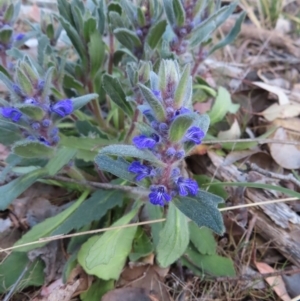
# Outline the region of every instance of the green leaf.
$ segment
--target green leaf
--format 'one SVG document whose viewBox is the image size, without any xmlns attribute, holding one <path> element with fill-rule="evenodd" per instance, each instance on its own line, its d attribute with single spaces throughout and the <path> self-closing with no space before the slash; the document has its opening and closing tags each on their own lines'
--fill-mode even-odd
<svg viewBox="0 0 300 301">
<path fill-rule="evenodd" d="M 176 106 L 176 108 L 179 108 L 184 104 L 185 107 L 189 107 L 191 106 L 192 92 L 192 78 L 190 74 L 190 64 L 186 65 L 184 69 L 177 87 L 175 93 L 174 98 L 174 102 Z"/>
<path fill-rule="evenodd" d="M 25 74 L 20 67 L 19 65 L 16 71 L 17 77 L 17 81 L 21 88 L 25 93 L 27 95 L 32 95 L 34 91 L 33 90 L 33 86 L 31 82 L 27 76 Z"/>
<path fill-rule="evenodd" d="M 234 104 L 232 103 L 230 93 L 224 88 L 219 86 L 218 90 L 218 94 L 215 100 L 214 104 L 212 108 L 208 113 L 208 114 L 210 118 L 210 123 L 213 124 L 223 120 L 227 113 L 228 112 L 232 113 L 236 113 L 239 108 L 239 104 Z"/>
<path fill-rule="evenodd" d="M 100 170 L 109 172 L 118 177 L 126 180 L 133 183 L 137 183 L 134 181 L 136 175 L 128 171 L 128 168 L 130 164 L 126 161 L 119 158 L 115 160 L 105 155 L 98 154 L 98 155 L 95 159 L 96 164 Z"/>
<path fill-rule="evenodd" d="M 114 289 L 114 281 L 112 280 L 105 281 L 100 279 L 96 279 L 93 283 L 89 288 L 88 290 L 80 294 L 80 300 L 83 301 L 97 301 L 102 300 L 102 297 L 109 291 Z"/>
<path fill-rule="evenodd" d="M 37 169 L 25 175 L 23 175 L 19 177 L 0 187 L 0 193 L 1 197 L 0 202 L 0 210 L 4 210 L 9 206 L 11 202 L 21 194 L 28 188 L 38 179 L 46 175 L 47 173 L 45 169 Z"/>
<path fill-rule="evenodd" d="M 130 145 L 111 145 L 104 147 L 99 153 L 99 155 L 109 155 L 127 157 L 136 158 L 149 161 L 155 163 L 155 164 L 164 165 L 164 163 L 162 162 L 149 151 L 147 150 L 140 150 L 135 147 L 136 146 Z"/>
<path fill-rule="evenodd" d="M 34 120 L 41 120 L 44 116 L 45 113 L 42 108 L 38 107 L 34 105 L 26 104 L 19 104 L 15 106 L 17 108 L 23 113 Z"/>
<path fill-rule="evenodd" d="M 164 20 L 162 20 L 158 22 L 151 27 L 147 36 L 147 42 L 149 46 L 153 49 L 155 49 L 155 48 L 163 35 L 165 31 L 167 24 L 168 23 Z"/>
<path fill-rule="evenodd" d="M 149 217 L 149 220 L 162 219 L 163 217 L 163 209 L 159 206 L 154 206 L 149 202 L 147 202 L 145 206 L 146 211 Z M 156 248 L 157 246 L 160 238 L 159 235 L 163 228 L 163 223 L 161 222 L 157 223 L 153 223 L 149 226 L 151 226 L 151 231 L 153 243 Z"/>
<path fill-rule="evenodd" d="M 123 228 L 121 227 L 117 229 L 105 232 L 103 235 L 90 238 L 81 248 L 78 254 L 78 261 L 86 272 L 91 275 L 95 275 L 99 278 L 106 280 L 113 279 L 117 280 L 118 279 L 126 261 L 126 259 L 132 247 L 132 243 L 138 226 L 133 226 L 131 227 Z M 139 211 L 139 206 L 124 216 L 112 225 L 112 227 L 122 226 L 128 224 Z"/>
<path fill-rule="evenodd" d="M 188 222 L 187 217 L 174 206 L 171 201 L 169 208 L 166 219 L 166 222 L 164 227 L 160 234 L 160 239 L 156 249 L 157 255 L 157 259 L 161 267 L 166 267 L 170 265 L 180 258 L 186 250 L 189 242 L 189 233 Z"/>
<path fill-rule="evenodd" d="M 10 22 L 11 22 L 14 15 L 14 5 L 12 2 L 5 11 L 5 13 L 3 18 L 4 22 L 5 20 L 4 25 L 5 23 L 10 24 Z M 1 13 L 3 14 L 3 10 Z"/>
<path fill-rule="evenodd" d="M 72 148 L 63 147 L 58 150 L 53 158 L 49 161 L 45 167 L 47 170 L 49 175 L 52 176 L 53 176 L 59 171 L 66 165 L 70 162 L 70 161 L 76 154 L 77 150 Z"/>
<path fill-rule="evenodd" d="M 106 92 L 115 104 L 124 111 L 127 115 L 132 116 L 133 111 L 132 110 L 131 106 L 128 101 L 127 103 L 126 96 L 120 83 L 118 79 L 113 77 L 112 76 L 108 74 L 104 74 L 102 78 L 102 81 L 103 87 Z"/>
<path fill-rule="evenodd" d="M 188 249 L 186 253 L 187 259 L 188 257 L 189 262 L 199 269 L 211 275 L 216 276 L 221 276 L 219 277 L 225 276 L 232 277 L 236 276 L 236 275 L 233 263 L 231 259 L 217 255 L 202 255 L 191 249 Z M 199 276 L 199 271 L 198 274 Z"/>
<path fill-rule="evenodd" d="M 234 11 L 237 5 L 237 2 L 232 2 L 231 4 L 222 8 L 209 17 L 192 31 L 192 36 L 190 40 L 190 47 L 194 47 L 204 42 L 210 37 L 214 30 L 215 30 L 228 19 L 228 18 Z"/>
<path fill-rule="evenodd" d="M 194 175 L 194 177 L 193 177 L 197 182 L 200 188 L 201 187 L 204 185 L 207 186 L 207 184 L 214 183 L 220 183 L 220 181 L 215 179 L 213 179 L 209 176 L 203 175 Z M 209 186 L 208 189 L 204 189 L 207 191 L 215 195 L 219 196 L 223 199 L 225 200 L 228 199 L 228 194 L 224 188 L 225 187 L 217 186 Z"/>
<path fill-rule="evenodd" d="M 134 262 L 138 260 L 143 257 L 147 256 L 153 252 L 153 247 L 150 239 L 145 232 L 141 227 L 139 227 L 136 233 L 136 235 L 133 241 L 133 243 L 132 250 L 129 256 L 130 261 Z"/>
<path fill-rule="evenodd" d="M 24 235 L 16 242 L 14 246 L 18 246 L 24 244 L 35 241 L 43 237 L 47 237 L 73 213 L 85 200 L 89 193 L 86 189 L 75 203 L 74 203 L 65 210 L 55 216 L 48 218 L 42 222 L 36 225 Z M 27 252 L 33 249 L 39 248 L 47 244 L 47 242 L 40 242 L 42 243 L 21 247 L 16 249 L 17 252 Z"/>
<path fill-rule="evenodd" d="M 246 12 L 242 12 L 237 19 L 235 24 L 226 37 L 216 44 L 210 49 L 209 54 L 211 54 L 217 50 L 226 46 L 232 43 L 238 35 L 240 31 L 241 27 L 241 25 L 243 22 L 246 15 Z"/>
<path fill-rule="evenodd" d="M 23 140 L 21 141 L 17 141 L 12 148 L 12 152 L 16 154 L 21 157 L 28 158 L 37 158 L 50 157 L 52 156 L 54 152 L 54 148 L 52 148 L 40 142 L 33 141 L 27 140 Z"/>
<path fill-rule="evenodd" d="M 181 0 L 173 0 L 173 4 L 174 12 L 176 20 L 176 25 L 179 27 L 183 26 L 185 23 L 185 11 L 183 6 Z"/>
<path fill-rule="evenodd" d="M 0 30 L 0 40 L 2 44 L 8 44 L 11 39 L 13 33 L 13 29 L 9 27 L 2 27 Z"/>
<path fill-rule="evenodd" d="M 92 36 L 96 34 L 99 39 L 100 37 L 99 33 L 97 30 L 97 22 L 95 18 L 91 17 L 88 18 L 88 19 L 84 21 L 83 28 L 83 34 L 85 41 L 91 41 Z"/>
<path fill-rule="evenodd" d="M 136 33 L 128 29 L 124 28 L 118 28 L 113 31 L 115 36 L 121 44 L 127 48 L 127 49 L 131 50 L 135 47 L 142 47 L 141 42 Z"/>
<path fill-rule="evenodd" d="M 97 31 L 95 31 L 90 37 L 90 41 L 88 45 L 88 48 L 90 59 L 91 76 L 94 77 L 101 67 L 102 65 L 105 53 L 105 45 L 102 40 L 101 37 Z"/>
<path fill-rule="evenodd" d="M 300 193 L 297 192 L 293 190 L 279 186 L 277 186 L 269 184 L 254 183 L 242 182 L 220 182 L 216 183 L 210 183 L 203 186 L 231 186 L 246 187 L 262 189 L 277 191 L 278 191 L 293 197 L 300 198 Z"/>
<path fill-rule="evenodd" d="M 25 253 L 21 253 L 13 252 L 1 262 L 0 267 L 0 294 L 2 294 L 9 290 L 17 281 L 19 277 L 22 273 L 30 261 Z M 21 291 L 27 287 L 32 286 L 42 286 L 44 283 L 44 266 L 41 260 L 35 260 L 31 265 L 14 291 L 15 292 Z"/>
<path fill-rule="evenodd" d="M 180 115 L 177 117 L 175 119 L 172 123 L 169 132 L 169 137 L 171 141 L 176 142 L 180 141 L 182 139 L 189 128 L 193 123 L 198 115 L 197 113 L 192 113 L 190 114 L 186 114 Z"/>
<path fill-rule="evenodd" d="M 12 122 L 9 122 L 3 118 L 0 117 L 0 129 L 1 127 L 0 143 L 2 144 L 11 146 L 11 144 L 16 143 L 14 142 L 21 140 L 23 137 L 21 135 L 18 125 Z"/>
<path fill-rule="evenodd" d="M 98 99 L 98 94 L 92 93 L 93 94 L 89 94 L 75 98 L 71 99 L 73 103 L 73 105 L 74 111 L 79 109 L 81 108 L 92 100 L 94 99 Z"/>
<path fill-rule="evenodd" d="M 165 121 L 165 113 L 164 108 L 161 102 L 161 101 L 158 100 L 149 88 L 144 85 L 139 83 L 138 85 L 140 89 L 143 96 L 149 105 L 152 109 L 155 114 L 155 115 L 159 121 Z"/>
<path fill-rule="evenodd" d="M 164 9 L 166 13 L 168 21 L 172 27 L 175 23 L 175 15 L 173 5 L 173 0 L 163 0 Z"/>
<path fill-rule="evenodd" d="M 199 252 L 204 255 L 211 255 L 216 253 L 217 244 L 215 239 L 211 230 L 205 227 L 203 227 L 199 228 L 194 222 L 190 222 L 189 225 L 190 234 L 190 238 L 192 242 Z"/>
<path fill-rule="evenodd" d="M 199 190 L 196 197 L 178 197 L 173 200 L 173 202 L 178 209 L 193 221 L 200 227 L 205 226 L 221 236 L 224 232 L 224 228 L 222 216 L 217 207 L 219 203 L 223 202 L 223 199 L 208 192 Z"/>
<path fill-rule="evenodd" d="M 124 196 L 124 193 L 119 191 L 113 190 L 111 191 L 97 190 L 86 200 L 81 204 L 64 220 L 62 222 L 51 234 L 54 235 L 69 233 L 73 229 L 77 230 L 88 224 L 92 223 L 94 221 L 99 220 L 111 209 L 122 204 Z"/>
<path fill-rule="evenodd" d="M 96 150 L 100 148 L 101 147 L 106 146 L 113 143 L 117 143 L 117 140 L 111 139 L 110 140 L 102 138 L 94 137 L 96 138 L 88 137 L 84 137 L 66 136 L 62 136 L 60 142 L 60 144 L 66 147 L 71 147 L 75 149 L 90 150 Z"/>
</svg>

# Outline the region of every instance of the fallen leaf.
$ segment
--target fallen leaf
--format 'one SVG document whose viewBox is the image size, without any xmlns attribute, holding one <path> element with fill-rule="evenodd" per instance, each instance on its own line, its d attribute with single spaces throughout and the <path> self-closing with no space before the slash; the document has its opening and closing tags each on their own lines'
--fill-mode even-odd
<svg viewBox="0 0 300 301">
<path fill-rule="evenodd" d="M 233 164 L 234 163 L 238 161 L 246 158 L 251 156 L 251 155 L 255 154 L 259 152 L 261 152 L 259 148 L 255 148 L 257 149 L 249 150 L 231 151 L 225 158 L 224 162 L 224 166 Z"/>
<path fill-rule="evenodd" d="M 300 295 L 300 273 L 296 274 L 290 275 L 282 275 L 282 277 L 284 281 L 288 292 L 291 297 L 293 298 Z"/>
<path fill-rule="evenodd" d="M 289 118 L 298 116 L 300 113 L 300 104 L 299 104 L 295 102 L 291 102 L 291 103 L 283 105 L 280 105 L 276 103 L 273 104 L 266 109 L 261 114 L 266 120 L 271 121 L 272 121 L 278 118 Z"/>
<path fill-rule="evenodd" d="M 221 131 L 219 132 L 217 137 L 221 140 L 225 140 L 236 139 L 240 138 L 241 134 L 241 130 L 239 125 L 237 119 L 235 119 L 231 126 L 229 130 L 225 131 Z"/>
<path fill-rule="evenodd" d="M 283 143 L 279 144 L 275 143 L 269 143 L 270 154 L 277 164 L 287 169 L 296 169 L 300 168 L 300 146 L 294 145 L 285 144 L 284 145 L 284 141 L 300 141 L 299 134 L 296 136 L 295 133 L 292 133 L 287 130 L 283 128 L 279 128 L 272 134 L 273 135 L 269 138 L 277 140 L 283 140 Z M 299 138 L 296 140 L 295 137 Z"/>
<path fill-rule="evenodd" d="M 271 287 L 278 296 L 284 301 L 291 301 L 291 299 L 287 293 L 285 285 L 281 276 L 277 276 L 273 277 L 269 277 L 264 280 L 271 286 Z M 263 262 L 255 262 L 255 265 L 258 270 L 261 274 L 277 272 L 275 270 L 267 264 Z"/>
<path fill-rule="evenodd" d="M 151 298 L 150 295 L 150 290 L 149 290 L 142 288 L 130 287 L 126 287 L 128 288 L 122 288 L 113 290 L 109 292 L 103 296 L 101 301 L 153 301 L 156 299 Z M 159 301 L 158 299 L 155 300 Z"/>
<path fill-rule="evenodd" d="M 277 95 L 279 104 L 282 105 L 288 104 L 289 102 L 289 100 L 285 92 L 282 88 L 264 83 L 262 82 L 252 82 L 252 84 L 265 90 L 276 95 Z"/>
</svg>

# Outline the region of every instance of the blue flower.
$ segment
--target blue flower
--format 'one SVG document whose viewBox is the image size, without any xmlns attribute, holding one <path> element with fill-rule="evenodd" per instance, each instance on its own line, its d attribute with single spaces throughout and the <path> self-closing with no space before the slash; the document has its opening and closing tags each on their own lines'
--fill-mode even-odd
<svg viewBox="0 0 300 301">
<path fill-rule="evenodd" d="M 188 196 L 186 195 L 190 194 L 194 196 L 197 194 L 198 190 L 198 185 L 196 181 L 192 179 L 188 178 L 179 177 L 176 181 L 176 183 L 179 193 L 179 195 L 184 196 Z"/>
<path fill-rule="evenodd" d="M 42 126 L 46 128 L 48 128 L 50 126 L 51 122 L 52 121 L 48 119 L 44 119 L 43 121 L 42 119 Z"/>
<path fill-rule="evenodd" d="M 20 119 L 22 115 L 22 114 L 18 109 L 10 107 L 6 107 L 8 108 L 3 108 L 1 109 L 1 113 L 4 118 L 8 118 L 12 120 L 14 122 L 18 122 Z"/>
<path fill-rule="evenodd" d="M 70 99 L 67 99 L 59 101 L 58 102 L 51 106 L 51 110 L 57 114 L 62 117 L 64 117 L 72 113 L 73 109 L 73 103 Z"/>
<path fill-rule="evenodd" d="M 136 181 L 140 181 L 146 177 L 152 177 L 156 175 L 156 173 L 153 167 L 147 166 L 142 164 L 138 161 L 133 161 L 128 168 L 128 171 L 133 173 L 137 174 L 136 179 Z"/>
<path fill-rule="evenodd" d="M 176 118 L 177 116 L 189 113 L 191 113 L 191 110 L 187 109 L 189 108 L 182 107 L 178 109 L 177 109 L 174 114 L 174 117 L 172 118 Z"/>
<path fill-rule="evenodd" d="M 149 198 L 150 202 L 154 205 L 157 205 L 164 206 L 167 202 L 171 201 L 171 197 L 167 192 L 167 191 L 166 187 L 162 185 L 157 185 L 159 186 L 152 186 L 151 189 L 151 193 L 149 194 Z"/>
<path fill-rule="evenodd" d="M 21 41 L 25 36 L 25 34 L 23 33 L 18 33 L 20 34 L 16 34 L 14 37 L 14 40 L 17 41 Z"/>
<path fill-rule="evenodd" d="M 176 151 L 177 150 L 173 147 L 169 147 L 166 151 L 166 155 L 170 157 L 173 157 L 175 155 Z"/>
<path fill-rule="evenodd" d="M 160 99 L 161 97 L 161 91 L 157 90 L 152 90 L 152 91 L 155 96 L 155 97 Z"/>
<path fill-rule="evenodd" d="M 191 126 L 187 131 L 184 138 L 184 141 L 192 142 L 196 144 L 200 144 L 205 135 L 203 131 L 198 127 L 194 126 Z"/>
<path fill-rule="evenodd" d="M 152 134 L 151 137 L 145 136 L 147 135 L 142 135 L 134 137 L 132 141 L 133 141 L 134 145 L 139 149 L 150 148 L 148 149 L 153 149 L 157 143 L 158 143 L 160 139 L 158 135 L 156 134 Z"/>
<path fill-rule="evenodd" d="M 185 151 L 183 150 L 179 150 L 181 151 L 176 152 L 175 157 L 179 160 L 183 158 L 184 158 L 185 154 Z"/>
</svg>

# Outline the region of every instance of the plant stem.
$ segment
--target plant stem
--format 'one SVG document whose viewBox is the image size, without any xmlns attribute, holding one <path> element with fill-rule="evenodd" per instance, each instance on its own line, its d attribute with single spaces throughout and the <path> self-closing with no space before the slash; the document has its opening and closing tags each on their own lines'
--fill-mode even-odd
<svg viewBox="0 0 300 301">
<path fill-rule="evenodd" d="M 125 139 L 125 143 L 129 143 L 129 140 L 135 128 L 135 123 L 137 120 L 139 115 L 139 111 L 137 108 L 134 113 L 133 119 L 132 120 L 131 125 L 129 129 Z"/>
</svg>

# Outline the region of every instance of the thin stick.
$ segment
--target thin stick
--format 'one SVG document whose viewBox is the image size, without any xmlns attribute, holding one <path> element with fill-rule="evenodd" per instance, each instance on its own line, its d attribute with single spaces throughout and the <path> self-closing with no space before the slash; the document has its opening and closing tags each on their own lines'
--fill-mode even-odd
<svg viewBox="0 0 300 301">
<path fill-rule="evenodd" d="M 292 145 L 300 145 L 300 142 L 296 141 L 289 141 L 283 140 L 269 139 L 253 138 L 250 138 L 246 139 L 240 139 L 222 140 L 211 140 L 203 141 L 202 144 L 214 144 L 233 143 L 239 143 L 252 142 L 256 142 L 259 144 L 264 144 L 268 143 Z"/>
<path fill-rule="evenodd" d="M 59 235 L 42 238 L 36 241 L 31 242 L 15 246 L 4 249 L 0 249 L 0 253 L 32 245 L 48 242 L 60 239 L 68 238 L 72 237 L 85 235 L 89 234 L 93 234 L 119 229 L 126 228 L 143 225 L 156 223 L 163 222 L 167 219 L 163 218 L 162 219 L 158 219 L 154 220 L 135 223 L 125 225 L 106 228 L 87 231 L 71 234 L 63 235 Z M 219 208 L 220 212 L 237 209 L 247 207 L 252 207 L 274 203 L 284 202 L 289 201 L 298 200 L 298 198 L 286 198 L 284 199 L 280 199 L 267 201 L 256 203 L 247 204 L 234 206 L 223 208 Z"/>
<path fill-rule="evenodd" d="M 254 163 L 250 164 L 246 163 L 247 166 L 250 170 L 255 171 L 267 177 L 291 182 L 299 188 L 300 188 L 300 181 L 292 174 L 284 175 L 272 172 L 269 171 L 261 168 L 255 164 Z"/>
</svg>

